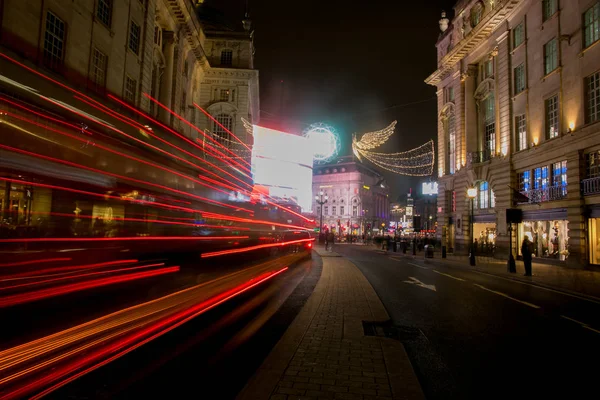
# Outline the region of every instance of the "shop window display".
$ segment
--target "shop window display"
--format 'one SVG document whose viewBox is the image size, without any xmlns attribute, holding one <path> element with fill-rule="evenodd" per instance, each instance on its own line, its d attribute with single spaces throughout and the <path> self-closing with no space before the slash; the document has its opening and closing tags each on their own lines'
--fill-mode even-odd
<svg viewBox="0 0 600 400">
<path fill-rule="evenodd" d="M 567 259 L 569 254 L 568 247 L 568 220 L 556 220 L 552 221 L 526 221 L 519 225 L 519 244 L 520 244 L 526 235 L 533 244 L 532 252 L 534 257 L 547 258 L 553 258 L 563 261 Z M 519 246 L 519 255 L 521 255 L 520 246 Z"/>
</svg>

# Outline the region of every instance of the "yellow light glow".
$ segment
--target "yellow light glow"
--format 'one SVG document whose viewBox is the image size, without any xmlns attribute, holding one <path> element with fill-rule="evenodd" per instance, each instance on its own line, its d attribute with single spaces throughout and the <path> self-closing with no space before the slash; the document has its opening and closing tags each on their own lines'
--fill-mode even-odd
<svg viewBox="0 0 600 400">
<path fill-rule="evenodd" d="M 539 141 L 539 138 L 538 137 L 534 137 L 533 140 L 534 145 L 537 145 Z"/>
<path fill-rule="evenodd" d="M 472 199 L 473 197 L 474 199 L 477 195 L 477 189 L 473 187 L 467 189 L 467 196 Z"/>
<path fill-rule="evenodd" d="M 572 130 L 576 129 L 575 128 L 575 124 L 574 121 L 571 121 L 569 124 L 569 128 Z"/>
</svg>

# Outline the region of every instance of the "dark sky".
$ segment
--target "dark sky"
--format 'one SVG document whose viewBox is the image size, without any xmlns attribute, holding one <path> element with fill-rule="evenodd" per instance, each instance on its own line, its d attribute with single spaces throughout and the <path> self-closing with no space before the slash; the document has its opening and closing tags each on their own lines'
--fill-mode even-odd
<svg viewBox="0 0 600 400">
<path fill-rule="evenodd" d="M 450 12 L 455 0 L 371 0 L 367 1 L 315 0 L 294 1 L 282 0 L 249 0 L 249 9 L 255 32 L 255 66 L 260 72 L 261 119 L 263 124 L 281 126 L 291 132 L 300 132 L 313 122 L 324 122 L 331 125 L 339 132 L 342 139 L 342 154 L 350 154 L 351 133 L 363 133 L 383 128 L 394 120 L 398 120 L 396 133 L 382 149 L 389 152 L 409 150 L 437 136 L 435 89 L 422 81 L 437 68 L 435 43 L 439 33 L 438 22 L 442 9 Z M 245 7 L 246 0 L 205 0 L 206 5 L 218 8 L 232 22 L 239 23 Z M 428 178 L 411 179 L 386 172 L 386 177 L 392 188 L 392 199 Z"/>
</svg>

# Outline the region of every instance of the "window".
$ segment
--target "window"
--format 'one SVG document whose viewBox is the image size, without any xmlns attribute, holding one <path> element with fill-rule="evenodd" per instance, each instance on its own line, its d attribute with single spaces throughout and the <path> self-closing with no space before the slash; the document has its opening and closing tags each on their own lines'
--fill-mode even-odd
<svg viewBox="0 0 600 400">
<path fill-rule="evenodd" d="M 61 66 L 63 61 L 66 31 L 66 27 L 64 22 L 54 14 L 48 10 L 46 20 L 46 26 L 44 38 L 44 63 L 50 68 L 55 69 Z"/>
<path fill-rule="evenodd" d="M 586 155 L 586 179 L 600 177 L 600 151 L 595 151 Z"/>
<path fill-rule="evenodd" d="M 344 206 L 340 206 L 340 215 L 343 216 L 344 214 Z"/>
<path fill-rule="evenodd" d="M 332 215 L 335 215 L 333 216 L 337 215 L 336 212 L 336 206 L 332 206 Z"/>
<path fill-rule="evenodd" d="M 327 215 L 328 215 L 328 206 L 324 206 L 324 214 Z"/>
<path fill-rule="evenodd" d="M 136 80 L 133 79 L 128 76 L 126 76 L 126 81 L 124 94 L 124 98 L 130 102 L 134 103 L 135 102 L 136 94 Z"/>
<path fill-rule="evenodd" d="M 444 102 L 446 103 L 455 101 L 454 100 L 454 87 L 448 87 L 444 89 Z"/>
<path fill-rule="evenodd" d="M 482 81 L 489 78 L 493 76 L 494 72 L 493 64 L 493 60 L 489 60 L 485 61 L 481 64 L 480 69 L 481 81 Z"/>
<path fill-rule="evenodd" d="M 521 45 L 524 41 L 525 35 L 524 28 L 524 24 L 522 21 L 520 24 L 516 26 L 513 30 L 513 48 L 516 48 Z"/>
<path fill-rule="evenodd" d="M 231 131 L 232 129 L 233 120 L 231 116 L 227 114 L 218 114 L 215 118 L 216 120 L 213 124 L 213 132 L 218 137 L 214 138 L 225 147 L 229 147 L 231 142 L 230 141 L 230 133 L 227 131 Z M 324 209 L 327 210 L 327 207 Z"/>
<path fill-rule="evenodd" d="M 558 162 L 552 164 L 552 186 L 556 187 L 560 187 L 561 193 L 563 196 L 567 194 L 567 161 L 562 161 Z"/>
<path fill-rule="evenodd" d="M 154 44 L 155 44 L 160 47 L 162 47 L 162 30 L 159 26 L 155 26 L 154 31 Z"/>
<path fill-rule="evenodd" d="M 489 151 L 492 155 L 495 154 L 496 139 L 495 136 L 495 112 L 494 95 L 490 94 L 487 98 L 482 101 L 481 106 L 483 110 L 483 120 L 485 144 L 485 150 Z"/>
<path fill-rule="evenodd" d="M 522 64 L 518 65 L 514 70 L 514 87 L 515 95 L 520 93 L 524 91 L 526 87 L 525 70 L 525 66 L 523 62 Z"/>
<path fill-rule="evenodd" d="M 531 188 L 531 172 L 529 171 L 524 171 L 518 174 L 519 181 L 519 191 L 522 192 L 526 192 L 530 190 Z"/>
<path fill-rule="evenodd" d="M 558 67 L 558 58 L 557 43 L 557 39 L 555 38 L 547 42 L 544 46 L 544 70 L 546 76 L 553 71 Z"/>
<path fill-rule="evenodd" d="M 519 115 L 515 117 L 515 129 L 517 133 L 517 150 L 519 151 L 527 149 L 528 145 L 527 138 L 526 119 L 525 115 Z"/>
<path fill-rule="evenodd" d="M 358 211 L 357 206 L 354 205 L 352 208 L 352 215 L 355 217 L 359 216 L 358 215 Z"/>
<path fill-rule="evenodd" d="M 449 165 L 448 166 L 448 170 L 450 174 L 454 174 L 456 166 L 456 135 L 455 118 L 454 114 L 451 114 L 447 121 L 448 139 L 448 157 L 447 157 Z"/>
<path fill-rule="evenodd" d="M 231 66 L 232 64 L 233 54 L 232 50 L 222 50 L 221 53 L 221 60 L 220 64 L 226 66 Z"/>
<path fill-rule="evenodd" d="M 598 1 L 584 13 L 583 19 L 584 31 L 584 48 L 586 48 L 600 39 L 600 1 Z"/>
<path fill-rule="evenodd" d="M 104 88 L 106 80 L 107 56 L 96 48 L 94 47 L 92 57 L 91 80 L 96 90 L 100 90 Z"/>
<path fill-rule="evenodd" d="M 229 101 L 230 95 L 230 90 L 228 89 L 221 89 L 220 92 L 220 101 L 227 102 Z"/>
<path fill-rule="evenodd" d="M 586 123 L 590 123 L 595 122 L 600 120 L 600 72 L 596 72 L 596 73 L 586 78 L 585 79 L 585 92 L 586 90 L 585 98 L 586 102 L 585 111 L 585 119 Z"/>
<path fill-rule="evenodd" d="M 559 0 L 544 0 L 542 1 L 543 13 L 543 21 L 547 20 L 554 15 L 557 11 L 557 1 Z"/>
<path fill-rule="evenodd" d="M 96 15 L 99 21 L 109 28 L 111 27 L 112 13 L 112 0 L 98 0 L 97 6 Z"/>
<path fill-rule="evenodd" d="M 558 136 L 558 122 L 559 118 L 558 109 L 558 95 L 557 95 L 545 100 L 546 132 L 546 138 L 549 139 L 554 138 Z"/>
<path fill-rule="evenodd" d="M 478 25 L 480 23 L 482 15 L 483 9 L 481 3 L 477 3 L 472 7 L 471 12 L 470 18 L 471 20 L 471 26 L 474 27 Z"/>
<path fill-rule="evenodd" d="M 534 168 L 533 175 L 533 189 L 546 189 L 549 185 L 549 171 L 547 166 L 542 167 Z"/>
<path fill-rule="evenodd" d="M 479 183 L 479 207 L 481 209 L 485 209 L 489 208 L 489 185 L 487 181 L 484 181 Z"/>
<path fill-rule="evenodd" d="M 129 40 L 129 45 L 128 43 L 129 49 L 130 49 L 136 54 L 138 54 L 139 50 L 140 38 L 140 26 L 133 21 L 132 20 L 130 25 Z"/>
</svg>

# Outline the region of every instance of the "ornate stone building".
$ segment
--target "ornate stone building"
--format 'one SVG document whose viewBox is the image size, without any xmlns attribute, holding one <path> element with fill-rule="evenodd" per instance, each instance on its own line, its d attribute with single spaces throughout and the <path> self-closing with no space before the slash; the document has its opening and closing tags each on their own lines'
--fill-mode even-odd
<svg viewBox="0 0 600 400">
<path fill-rule="evenodd" d="M 338 234 L 341 226 L 343 234 L 348 233 L 349 227 L 354 235 L 381 231 L 381 224 L 388 226 L 390 219 L 389 187 L 383 177 L 376 171 L 358 162 L 354 161 L 352 156 L 342 157 L 334 162 L 322 165 L 315 165 L 313 172 L 313 195 L 317 196 L 321 192 L 329 197 L 327 203 L 323 205 L 323 224 L 325 229 L 331 229 Z M 313 200 L 313 212 L 318 222 L 321 215 L 321 207 Z"/>
<path fill-rule="evenodd" d="M 599 158 L 600 134 L 600 2 L 595 0 L 462 0 L 457 2 L 451 23 L 443 17 L 440 23 L 441 33 L 437 43 L 438 69 L 425 81 L 438 88 L 438 163 L 439 167 L 438 234 L 450 248 L 465 253 L 473 237 L 495 251 L 496 256 L 507 258 L 510 238 L 505 210 L 516 207 L 522 211 L 522 223 L 513 224 L 513 252 L 517 257 L 522 239 L 527 235 L 534 243 L 536 260 L 577 265 L 600 264 L 600 237 L 596 230 L 600 212 Z M 475 188 L 473 232 L 469 231 L 471 200 L 467 196 L 467 188 Z"/>
</svg>

